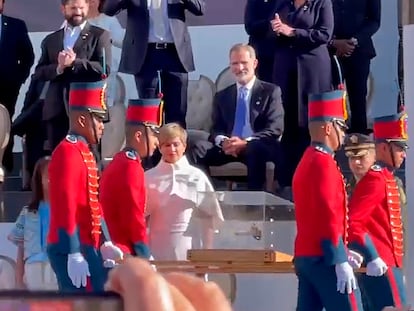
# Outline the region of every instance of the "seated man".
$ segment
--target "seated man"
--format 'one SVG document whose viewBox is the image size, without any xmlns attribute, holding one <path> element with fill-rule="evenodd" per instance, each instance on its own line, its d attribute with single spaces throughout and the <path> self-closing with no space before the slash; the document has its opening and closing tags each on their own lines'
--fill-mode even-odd
<svg viewBox="0 0 414 311">
<path fill-rule="evenodd" d="M 145 177 L 147 189 L 146 214 L 149 218 L 148 222 L 149 232 L 149 244 L 152 254 L 156 260 L 187 260 L 187 250 L 194 248 L 213 248 L 214 231 L 224 220 L 221 209 L 213 188 L 207 176 L 199 169 L 189 164 L 184 154 L 186 148 L 187 132 L 177 123 L 169 123 L 161 127 L 159 137 L 159 147 L 162 157 L 158 165 L 146 172 Z"/>
<path fill-rule="evenodd" d="M 279 138 L 282 134 L 284 125 L 284 113 L 281 96 L 281 91 L 278 86 L 256 79 L 255 72 L 258 62 L 256 58 L 255 51 L 251 46 L 243 44 L 235 44 L 230 51 L 230 66 L 237 82 L 216 94 L 214 99 L 213 122 L 213 129 L 210 138 L 213 145 L 206 149 L 201 143 L 196 143 L 191 152 L 195 163 L 205 168 L 222 165 L 231 162 L 242 162 L 247 165 L 248 190 L 263 190 L 265 182 L 266 162 L 271 161 L 277 162 L 279 151 Z"/>
</svg>

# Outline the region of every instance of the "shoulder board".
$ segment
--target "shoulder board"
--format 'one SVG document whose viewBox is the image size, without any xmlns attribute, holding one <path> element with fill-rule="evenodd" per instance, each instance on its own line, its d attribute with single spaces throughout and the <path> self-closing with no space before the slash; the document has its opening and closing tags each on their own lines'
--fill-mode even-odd
<svg viewBox="0 0 414 311">
<path fill-rule="evenodd" d="M 372 165 L 370 169 L 374 171 L 378 172 L 382 171 L 382 167 L 378 165 Z"/>
<path fill-rule="evenodd" d="M 315 146 L 315 149 L 320 152 L 327 154 L 329 153 L 323 148 L 319 146 Z"/>
<path fill-rule="evenodd" d="M 77 143 L 78 140 L 76 136 L 74 135 L 70 135 L 70 134 L 66 136 L 66 140 L 69 142 L 74 144 Z"/>
<path fill-rule="evenodd" d="M 132 160 L 136 160 L 137 158 L 134 152 L 130 151 L 126 151 L 125 154 L 127 158 Z"/>
</svg>

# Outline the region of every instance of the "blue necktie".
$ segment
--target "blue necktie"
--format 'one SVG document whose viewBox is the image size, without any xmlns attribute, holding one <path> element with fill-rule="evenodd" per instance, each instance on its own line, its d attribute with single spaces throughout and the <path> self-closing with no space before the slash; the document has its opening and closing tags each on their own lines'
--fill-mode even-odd
<svg viewBox="0 0 414 311">
<path fill-rule="evenodd" d="M 243 136 L 243 132 L 246 125 L 247 120 L 248 122 L 247 115 L 247 108 L 248 102 L 247 98 L 248 96 L 248 92 L 247 88 L 242 86 L 241 88 L 240 86 L 239 92 L 236 109 L 235 117 L 235 121 L 233 129 L 232 136 L 236 136 L 241 138 L 245 138 Z"/>
</svg>

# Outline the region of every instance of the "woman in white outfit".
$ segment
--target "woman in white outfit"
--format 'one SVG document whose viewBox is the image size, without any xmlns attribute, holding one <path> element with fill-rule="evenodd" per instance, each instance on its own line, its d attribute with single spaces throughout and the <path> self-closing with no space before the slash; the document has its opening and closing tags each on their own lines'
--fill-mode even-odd
<svg viewBox="0 0 414 311">
<path fill-rule="evenodd" d="M 26 287 L 30 290 L 58 290 L 56 277 L 50 265 L 46 251 L 46 243 L 50 220 L 50 215 L 48 189 L 48 166 L 50 161 L 50 157 L 43 157 L 36 163 L 32 179 L 32 199 L 31 203 L 23 208 L 18 217 L 13 228 L 7 238 L 17 246 L 16 271 L 16 281 L 18 288 Z"/>
<path fill-rule="evenodd" d="M 194 248 L 213 248 L 214 231 L 223 220 L 222 212 L 209 179 L 201 170 L 189 164 L 184 154 L 186 147 L 187 135 L 185 130 L 179 125 L 175 123 L 165 124 L 160 130 L 159 139 L 159 147 L 162 157 L 159 164 L 145 173 L 147 189 L 147 198 L 146 215 L 149 216 L 147 224 L 149 231 L 149 248 L 155 260 L 186 260 L 187 250 Z"/>
</svg>

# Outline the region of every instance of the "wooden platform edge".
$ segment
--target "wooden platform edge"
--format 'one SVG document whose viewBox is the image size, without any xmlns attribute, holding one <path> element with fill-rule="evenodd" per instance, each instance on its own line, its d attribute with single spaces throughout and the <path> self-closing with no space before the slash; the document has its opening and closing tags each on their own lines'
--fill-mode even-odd
<svg viewBox="0 0 414 311">
<path fill-rule="evenodd" d="M 257 263 L 257 262 L 230 263 L 216 262 L 201 262 L 179 261 L 151 261 L 150 263 L 154 265 L 158 271 L 162 273 L 173 272 L 200 273 L 198 274 L 225 273 L 252 273 L 261 274 L 265 273 L 274 274 L 296 273 L 292 262 Z M 355 269 L 354 272 L 365 273 L 367 269 L 363 268 Z"/>
</svg>

